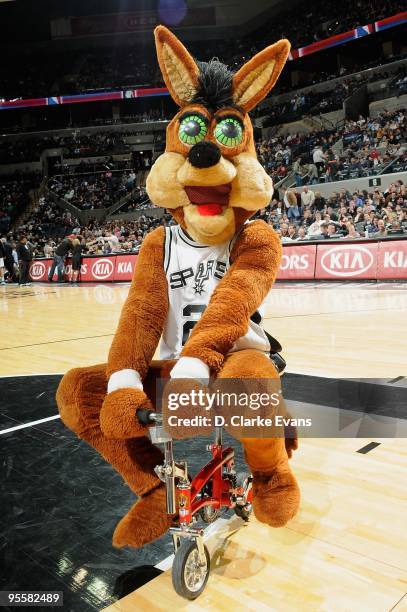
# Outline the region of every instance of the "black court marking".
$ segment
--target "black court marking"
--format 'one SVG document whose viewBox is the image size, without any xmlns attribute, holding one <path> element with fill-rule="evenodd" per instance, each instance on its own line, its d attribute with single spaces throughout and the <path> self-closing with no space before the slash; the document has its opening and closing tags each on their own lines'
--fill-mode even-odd
<svg viewBox="0 0 407 612">
<path fill-rule="evenodd" d="M 407 593 L 405 593 L 396 603 L 389 611 L 389 612 L 393 612 L 393 610 L 397 610 L 396 609 L 402 601 L 406 598 L 406 602 L 407 600 Z"/>
<path fill-rule="evenodd" d="M 99 335 L 83 337 L 70 338 L 66 339 L 52 341 L 46 342 L 36 343 L 24 345 L 20 345 L 9 347 L 0 348 L 0 351 L 12 350 L 15 349 L 46 345 L 51 344 L 69 342 L 87 339 L 101 338 L 106 337 L 111 337 L 115 334 L 102 334 L 104 335 Z"/>
<path fill-rule="evenodd" d="M 0 447 L 0 581 L 0 590 L 63 590 L 65 609 L 86 612 L 98 611 L 155 577 L 158 573 L 154 566 L 173 553 L 172 540 L 168 534 L 138 550 L 112 548 L 111 538 L 115 526 L 134 503 L 135 497 L 112 467 L 101 458 L 99 454 L 56 419 L 2 435 Z M 0 378 L 0 429 L 57 414 L 55 395 L 61 376 L 57 375 Z M 329 395 L 329 389 L 323 390 L 327 379 L 286 374 L 282 379 L 288 390 L 287 396 L 297 395 L 304 401 L 315 393 L 320 405 L 322 395 Z M 179 459 L 187 458 L 191 474 L 195 474 L 211 456 L 204 450 L 211 438 L 203 437 L 175 442 L 175 456 Z M 225 442 L 236 450 L 236 471 L 247 470 L 240 445 L 225 432 Z M 397 388 L 387 385 L 391 393 L 400 392 Z M 337 384 L 336 380 L 328 379 L 328 384 Z"/>
<path fill-rule="evenodd" d="M 60 590 L 64 592 L 64 611 L 98 612 L 162 573 L 156 566 L 173 552 L 172 538 L 168 534 L 138 550 L 125 548 L 118 550 L 112 547 L 112 534 L 116 525 L 134 503 L 136 498 L 113 468 L 92 448 L 65 427 L 60 418 L 2 435 L 0 446 L 0 590 Z M 0 429 L 57 414 L 55 395 L 61 376 L 57 375 L 0 378 Z M 180 459 L 187 458 L 191 474 L 195 474 L 211 456 L 204 447 L 212 441 L 209 437 L 175 442 L 175 454 Z M 246 469 L 240 445 L 225 433 L 225 442 L 236 449 L 236 470 L 241 471 Z"/>
<path fill-rule="evenodd" d="M 36 420 L 53 416 L 58 414 L 55 402 L 55 395 L 57 387 L 62 375 L 53 375 L 37 376 L 36 375 L 23 377 L 9 377 L 0 379 L 0 394 L 1 398 L 0 409 L 0 430 L 8 429 L 10 427 L 31 422 Z"/>
<path fill-rule="evenodd" d="M 362 454 L 366 454 L 380 445 L 382 443 L 372 442 L 357 450 L 356 452 Z"/>
<path fill-rule="evenodd" d="M 402 380 L 406 377 L 402 376 L 399 376 L 389 381 L 389 384 L 393 384 L 400 381 L 401 380 Z"/>
<path fill-rule="evenodd" d="M 407 387 L 384 384 L 379 380 L 373 379 L 338 379 L 291 373 L 286 373 L 281 380 L 284 399 L 335 408 L 345 409 L 347 411 L 403 419 L 407 419 Z M 386 437 L 375 434 L 368 434 L 361 437 Z"/>
</svg>

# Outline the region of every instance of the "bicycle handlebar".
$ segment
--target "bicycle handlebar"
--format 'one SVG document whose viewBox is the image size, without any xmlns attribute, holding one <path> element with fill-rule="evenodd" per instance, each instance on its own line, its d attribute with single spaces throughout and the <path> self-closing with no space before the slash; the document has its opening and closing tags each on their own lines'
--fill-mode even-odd
<svg viewBox="0 0 407 612">
<path fill-rule="evenodd" d="M 138 420 L 140 424 L 149 425 L 156 423 L 162 423 L 162 415 L 158 413 L 152 412 L 150 409 L 141 409 L 137 410 L 136 415 Z"/>
</svg>

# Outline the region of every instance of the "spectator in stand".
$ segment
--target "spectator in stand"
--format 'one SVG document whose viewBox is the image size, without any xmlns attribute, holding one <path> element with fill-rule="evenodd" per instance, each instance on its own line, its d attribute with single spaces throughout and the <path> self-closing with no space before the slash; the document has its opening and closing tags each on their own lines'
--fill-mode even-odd
<svg viewBox="0 0 407 612">
<path fill-rule="evenodd" d="M 18 257 L 19 265 L 19 286 L 29 286 L 29 271 L 30 263 L 32 260 L 32 251 L 31 246 L 28 242 L 26 236 L 22 236 L 20 239 L 16 249 Z"/>
<path fill-rule="evenodd" d="M 301 212 L 295 192 L 291 190 L 286 190 L 284 198 L 284 203 L 286 207 L 287 212 L 287 216 L 289 220 L 299 220 L 301 216 Z"/>
<path fill-rule="evenodd" d="M 341 237 L 349 239 L 356 239 L 361 237 L 359 233 L 357 232 L 353 223 L 349 221 L 345 224 L 347 234 Z"/>
<path fill-rule="evenodd" d="M 320 231 L 319 235 L 316 236 L 317 239 L 323 239 L 321 240 L 329 239 L 330 237 L 328 230 L 328 224 L 327 222 L 323 222 L 320 227 Z"/>
<path fill-rule="evenodd" d="M 288 231 L 288 237 L 293 241 L 297 239 L 297 229 L 295 225 L 293 224 L 289 224 Z"/>
<path fill-rule="evenodd" d="M 309 226 L 308 233 L 308 237 L 311 238 L 319 236 L 321 232 L 320 229 L 323 222 L 322 219 L 321 213 L 319 211 L 315 213 L 315 221 Z"/>
<path fill-rule="evenodd" d="M 389 236 L 398 236 L 403 234 L 404 232 L 402 227 L 401 226 L 400 222 L 396 221 L 394 221 L 388 229 L 387 234 Z"/>
<path fill-rule="evenodd" d="M 308 184 L 312 185 L 318 183 L 318 168 L 313 162 L 308 164 Z"/>
<path fill-rule="evenodd" d="M 298 158 L 297 158 L 293 165 L 293 170 L 296 186 L 298 187 L 302 185 L 303 175 L 302 161 L 300 157 Z"/>
<path fill-rule="evenodd" d="M 316 210 L 320 211 L 324 210 L 324 209 L 326 205 L 326 201 L 319 191 L 315 191 L 315 198 L 313 204 Z"/>
<path fill-rule="evenodd" d="M 16 282 L 17 278 L 15 273 L 13 257 L 13 250 L 12 245 L 10 241 L 9 236 L 1 238 L 4 254 L 4 262 L 5 270 L 8 275 L 8 282 Z M 1 251 L 1 245 L 0 248 Z"/>
<path fill-rule="evenodd" d="M 309 227 L 313 222 L 312 210 L 308 208 L 307 208 L 303 210 L 303 214 L 302 223 L 306 231 Z"/>
<path fill-rule="evenodd" d="M 298 229 L 297 237 L 297 241 L 304 241 L 308 239 L 306 232 L 306 230 L 304 226 L 300 226 Z"/>
<path fill-rule="evenodd" d="M 388 234 L 385 224 L 384 220 L 379 218 L 378 223 L 378 227 L 377 232 L 376 232 L 371 236 L 374 238 L 382 238 L 387 236 Z"/>
<path fill-rule="evenodd" d="M 281 223 L 279 230 L 280 235 L 282 242 L 290 242 L 291 240 L 290 235 L 289 237 L 288 229 L 289 227 L 287 223 Z"/>
<path fill-rule="evenodd" d="M 104 253 L 109 253 L 116 252 L 120 251 L 119 244 L 119 239 L 115 233 L 111 232 L 107 232 L 98 238 L 98 240 L 102 247 Z"/>
<path fill-rule="evenodd" d="M 303 208 L 312 207 L 314 203 L 315 199 L 315 195 L 313 191 L 309 190 L 308 186 L 304 186 L 303 190 L 301 193 L 301 203 Z"/>
<path fill-rule="evenodd" d="M 47 244 L 44 245 L 44 256 L 48 258 L 54 257 L 53 256 L 53 254 L 54 250 L 53 245 L 47 243 Z"/>
<path fill-rule="evenodd" d="M 0 285 L 4 285 L 6 284 L 5 279 L 5 262 L 6 252 L 4 246 L 3 240 L 4 239 L 0 240 Z"/>
<path fill-rule="evenodd" d="M 318 177 L 320 177 L 323 169 L 325 166 L 326 157 L 324 153 L 323 152 L 321 145 L 317 145 L 314 149 L 312 154 L 313 162 L 317 168 L 318 172 Z"/>
<path fill-rule="evenodd" d="M 398 220 L 399 220 L 400 223 L 404 230 L 405 232 L 407 229 L 407 208 L 403 209 L 405 210 L 402 210 Z"/>
<path fill-rule="evenodd" d="M 51 268 L 49 272 L 48 281 L 53 283 L 53 278 L 55 270 L 57 268 L 58 278 L 58 283 L 64 283 L 64 276 L 65 258 L 69 251 L 73 251 L 73 240 L 76 236 L 72 235 L 64 239 L 58 246 L 55 251 L 53 262 Z"/>
<path fill-rule="evenodd" d="M 17 250 L 17 246 L 15 242 L 10 243 L 12 247 L 13 267 L 13 280 L 14 278 L 17 283 L 19 279 L 19 266 Z"/>
<path fill-rule="evenodd" d="M 340 234 L 338 233 L 338 229 L 336 224 L 332 222 L 329 222 L 327 226 L 327 237 L 330 238 L 342 238 L 342 234 Z"/>
</svg>

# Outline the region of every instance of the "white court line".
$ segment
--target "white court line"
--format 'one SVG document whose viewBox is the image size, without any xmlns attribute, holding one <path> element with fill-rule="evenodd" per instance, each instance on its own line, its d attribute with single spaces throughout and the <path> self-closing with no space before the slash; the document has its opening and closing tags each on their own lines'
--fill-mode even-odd
<svg viewBox="0 0 407 612">
<path fill-rule="evenodd" d="M 218 518 L 215 522 L 204 529 L 204 541 L 206 541 L 225 526 L 233 517 L 229 518 Z M 25 428 L 33 426 L 40 423 L 46 422 L 60 418 L 60 414 L 16 426 L 0 431 L 0 435 Z M 154 566 L 164 572 L 171 568 L 174 560 L 174 554 L 171 554 L 160 562 Z"/>
<path fill-rule="evenodd" d="M 60 418 L 60 414 L 42 419 L 37 420 L 29 423 L 23 424 L 16 426 L 3 430 L 0 431 L 0 435 L 1 435 L 25 428 L 27 428 L 35 425 L 41 423 L 53 420 Z"/>
<path fill-rule="evenodd" d="M 62 375 L 65 373 L 61 372 L 44 372 L 42 373 L 36 373 L 18 374 L 0 375 L 0 380 L 4 378 L 15 378 L 21 377 L 42 376 L 47 376 Z"/>
</svg>

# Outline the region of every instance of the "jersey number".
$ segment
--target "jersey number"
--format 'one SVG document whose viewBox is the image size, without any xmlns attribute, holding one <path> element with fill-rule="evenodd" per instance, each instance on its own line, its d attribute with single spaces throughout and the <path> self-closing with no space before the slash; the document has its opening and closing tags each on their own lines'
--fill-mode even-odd
<svg viewBox="0 0 407 612">
<path fill-rule="evenodd" d="M 188 339 L 193 328 L 200 318 L 206 307 L 206 304 L 189 304 L 183 308 L 182 313 L 183 318 L 187 319 L 183 325 L 183 329 L 182 346 L 184 346 Z"/>
</svg>

